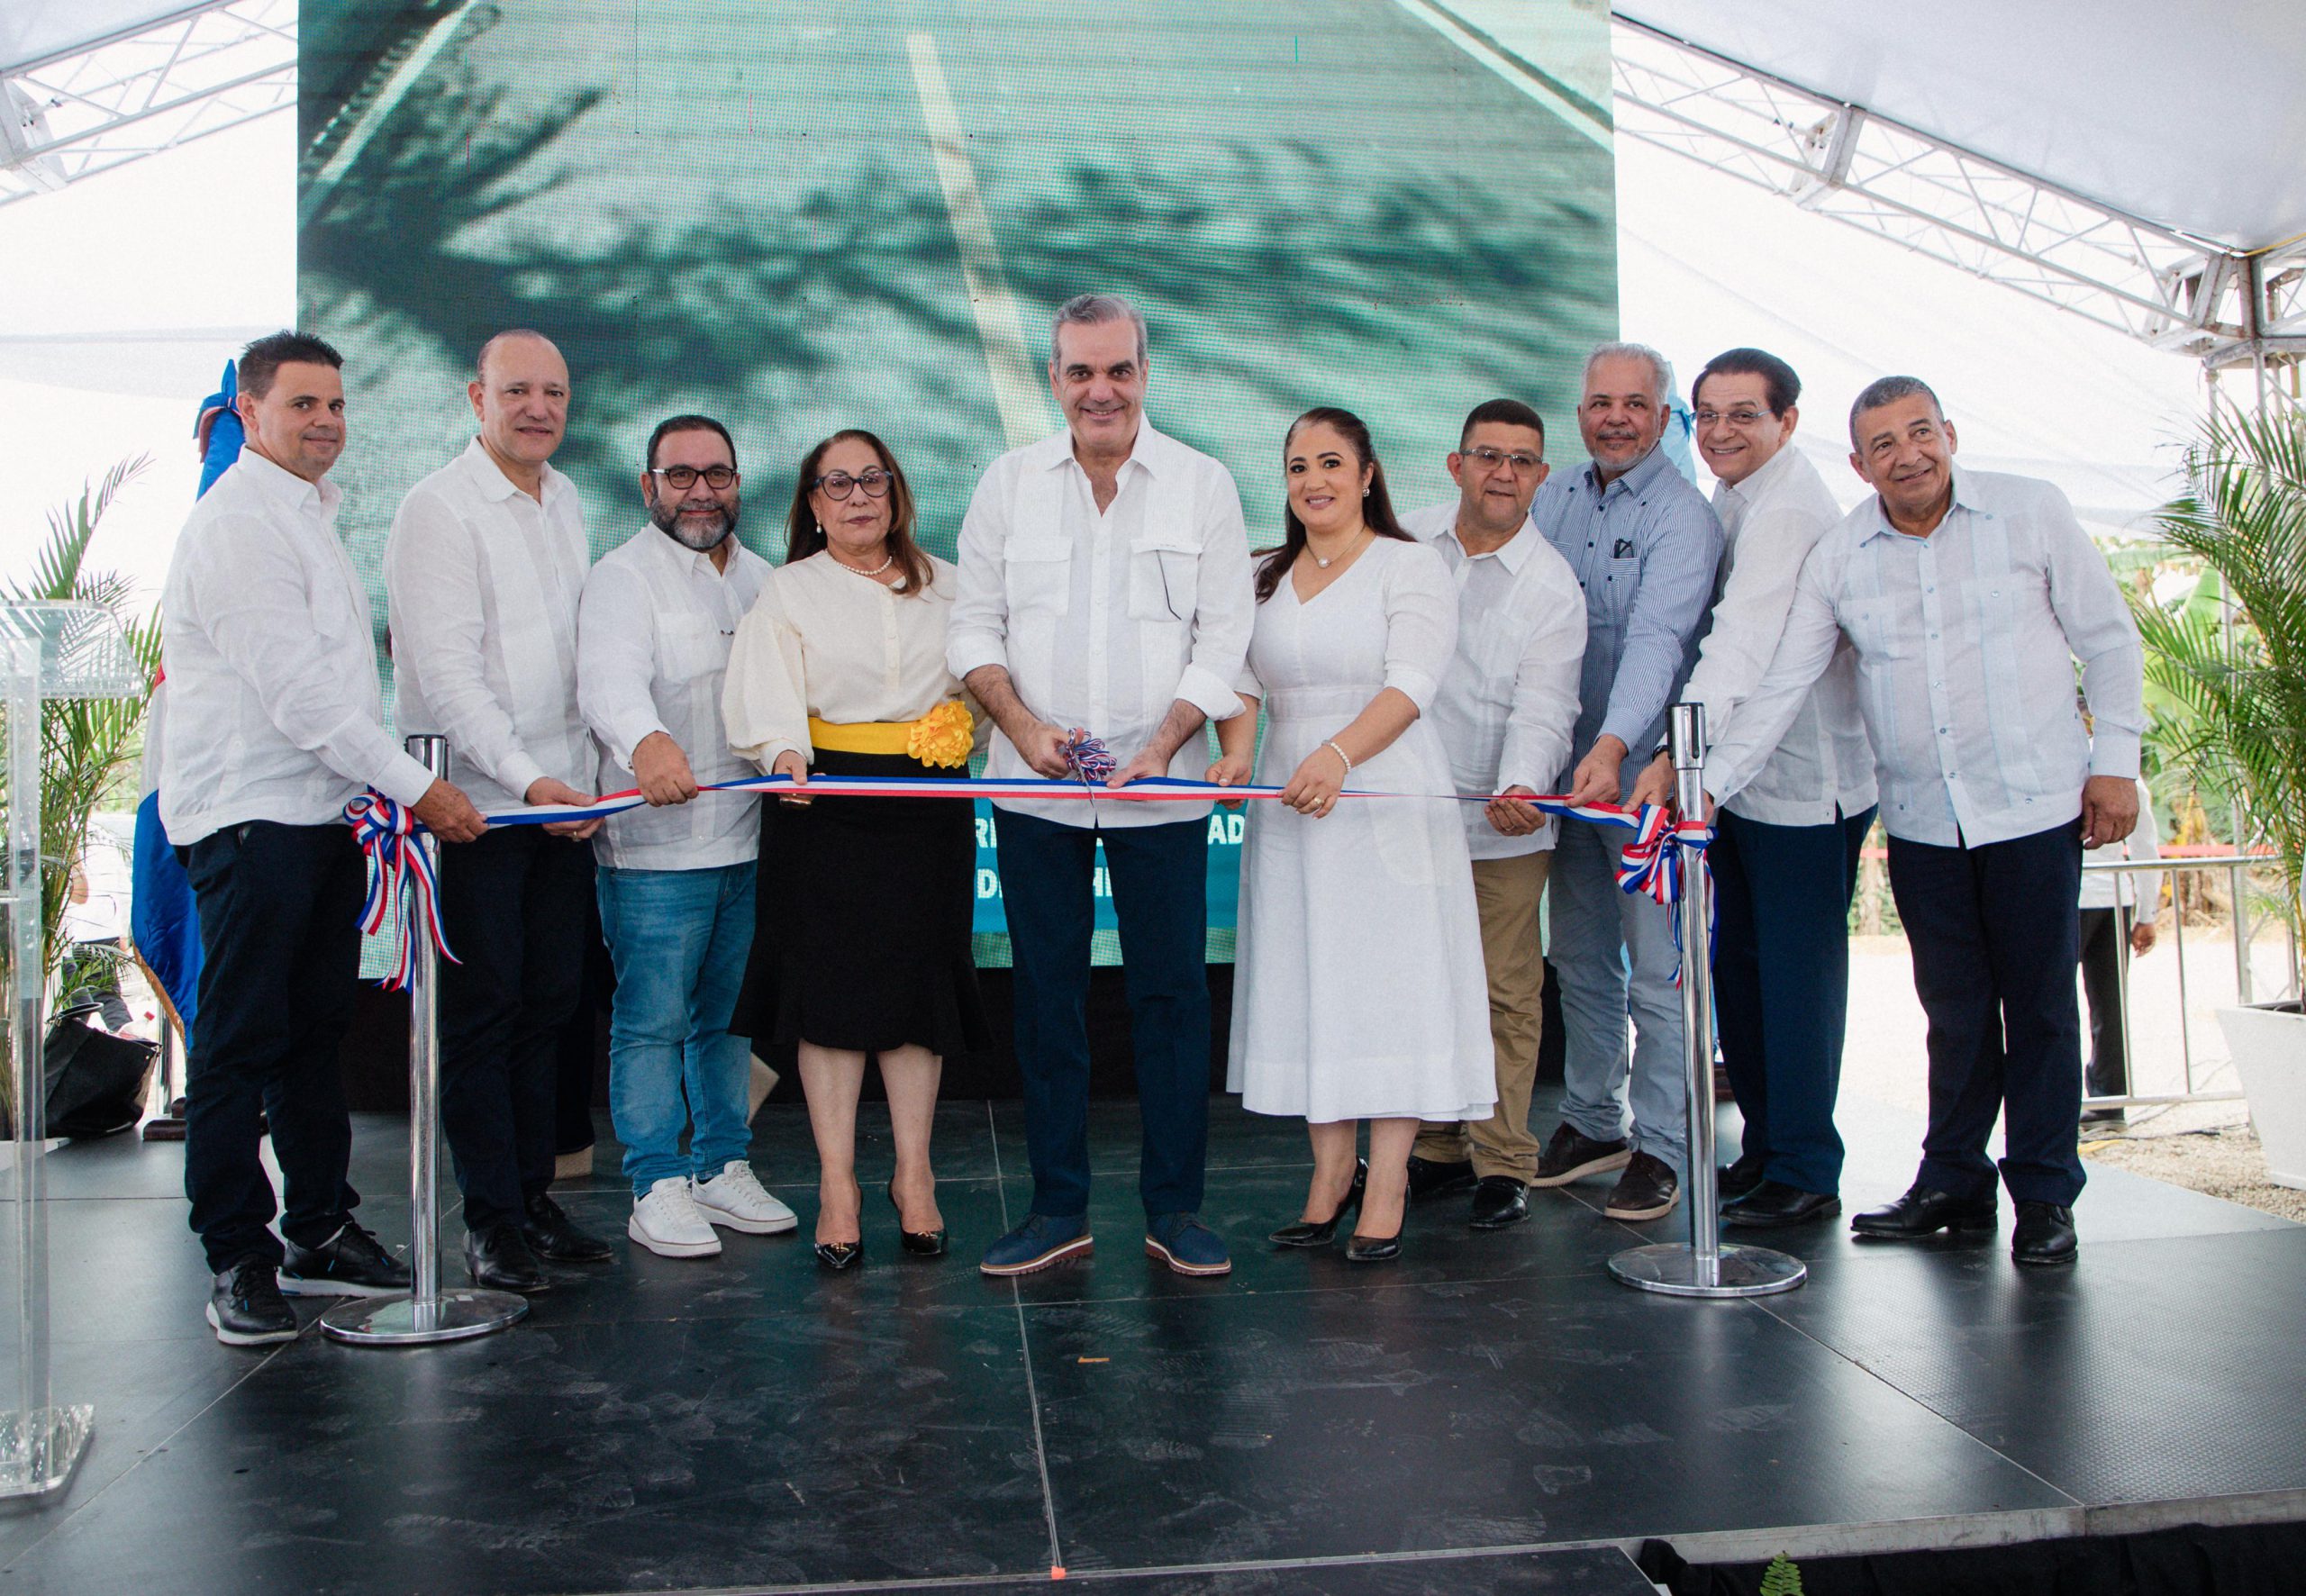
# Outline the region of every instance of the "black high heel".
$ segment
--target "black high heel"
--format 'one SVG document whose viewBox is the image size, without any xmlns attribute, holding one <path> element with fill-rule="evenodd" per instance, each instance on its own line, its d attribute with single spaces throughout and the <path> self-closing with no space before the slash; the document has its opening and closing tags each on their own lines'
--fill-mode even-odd
<svg viewBox="0 0 2306 1596">
<path fill-rule="evenodd" d="M 1268 1241 L 1284 1247 L 1308 1248 L 1327 1246 L 1334 1238 L 1340 1221 L 1347 1213 L 1358 1208 L 1366 1193 L 1367 1165 L 1365 1160 L 1357 1159 L 1356 1173 L 1348 1192 L 1327 1220 L 1317 1223 L 1302 1220 L 1283 1227 L 1269 1234 Z"/>
<path fill-rule="evenodd" d="M 948 1229 L 941 1226 L 934 1230 L 917 1232 L 902 1229 L 902 1211 L 894 1193 L 894 1179 L 893 1175 L 885 1190 L 892 1207 L 898 1211 L 900 1218 L 900 1245 L 903 1252 L 919 1256 L 939 1256 L 946 1253 L 948 1243 Z"/>
<path fill-rule="evenodd" d="M 815 1243 L 813 1249 L 819 1266 L 827 1270 L 836 1272 L 848 1270 L 860 1262 L 862 1254 L 861 1239 L 857 1242 Z"/>
</svg>

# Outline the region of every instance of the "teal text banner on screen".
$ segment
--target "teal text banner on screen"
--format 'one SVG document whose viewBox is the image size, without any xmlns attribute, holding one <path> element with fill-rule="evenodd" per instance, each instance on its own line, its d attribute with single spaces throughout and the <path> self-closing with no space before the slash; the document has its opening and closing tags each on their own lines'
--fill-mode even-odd
<svg viewBox="0 0 2306 1596">
<path fill-rule="evenodd" d="M 1342 404 L 1369 422 L 1401 508 L 1454 498 L 1444 463 L 1473 404 L 1513 395 L 1540 409 L 1557 469 L 1580 460 L 1574 411 L 1584 352 L 1618 331 L 1607 8 L 1579 0 L 1244 4 L 728 5 L 649 0 L 609 9 L 572 0 L 306 0 L 300 14 L 299 319 L 344 352 L 350 423 L 340 526 L 383 622 L 380 551 L 399 497 L 466 446 L 473 423 L 464 391 L 479 343 L 504 327 L 535 327 L 558 342 L 573 371 L 570 429 L 556 460 L 583 494 L 595 557 L 646 527 L 637 484 L 649 431 L 667 414 L 699 410 L 729 424 L 745 476 L 740 539 L 778 560 L 800 456 L 833 430 L 864 425 L 890 442 L 916 492 L 921 544 L 949 558 L 975 482 L 993 458 L 1061 425 L 1044 371 L 1053 307 L 1083 290 L 1127 295 L 1149 323 L 1148 420 L 1227 465 L 1239 485 L 1254 548 L 1279 541 L 1283 432 L 1311 404 Z M 1210 851 L 1212 951 L 1230 948 L 1239 816 Z M 999 899 L 978 878 L 979 957 L 1000 958 Z M 1097 898 L 1099 958 L 1114 957 L 1110 897 Z"/>
</svg>

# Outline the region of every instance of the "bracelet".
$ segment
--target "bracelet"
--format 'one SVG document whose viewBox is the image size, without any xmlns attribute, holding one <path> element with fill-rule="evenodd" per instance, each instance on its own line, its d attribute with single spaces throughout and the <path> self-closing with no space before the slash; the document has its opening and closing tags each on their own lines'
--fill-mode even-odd
<svg viewBox="0 0 2306 1596">
<path fill-rule="evenodd" d="M 1345 774 L 1349 776 L 1354 767 L 1354 763 L 1345 752 L 1333 739 L 1324 741 L 1323 746 L 1337 754 L 1345 767 Z"/>
</svg>

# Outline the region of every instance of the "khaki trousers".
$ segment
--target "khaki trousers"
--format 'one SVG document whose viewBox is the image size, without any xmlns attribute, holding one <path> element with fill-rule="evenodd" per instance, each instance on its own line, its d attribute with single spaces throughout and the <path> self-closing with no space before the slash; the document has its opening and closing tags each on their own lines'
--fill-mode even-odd
<svg viewBox="0 0 2306 1596">
<path fill-rule="evenodd" d="M 1530 1108 L 1541 1034 L 1544 970 L 1539 910 L 1553 857 L 1549 850 L 1503 858 L 1474 860 L 1472 866 L 1485 967 L 1498 1101 L 1490 1119 L 1471 1122 L 1425 1122 L 1415 1145 L 1414 1156 L 1433 1162 L 1472 1162 L 1477 1176 L 1505 1175 L 1528 1183 L 1535 1174 L 1543 1143 L 1530 1129 Z"/>
</svg>

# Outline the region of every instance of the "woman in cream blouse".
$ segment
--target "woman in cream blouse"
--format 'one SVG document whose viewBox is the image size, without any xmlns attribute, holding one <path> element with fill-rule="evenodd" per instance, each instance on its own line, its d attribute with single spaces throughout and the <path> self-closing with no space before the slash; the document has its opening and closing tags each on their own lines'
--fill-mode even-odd
<svg viewBox="0 0 2306 1596">
<path fill-rule="evenodd" d="M 943 1056 L 988 1042 L 970 951 L 975 859 L 973 806 L 964 800 L 794 796 L 762 806 L 757 929 L 750 967 L 731 1029 L 754 1038 L 758 1050 L 794 1049 L 822 1164 L 815 1251 L 824 1267 L 845 1270 L 861 1257 L 861 1192 L 854 1169 L 855 1123 L 867 1054 L 877 1054 L 890 1108 L 896 1170 L 887 1190 L 905 1252 L 941 1254 L 947 1235 L 936 1200 L 929 1140 Z M 943 662 L 955 569 L 913 541 L 914 501 L 892 453 L 871 432 L 849 429 L 818 444 L 803 460 L 789 519 L 787 561 L 774 572 L 738 631 L 725 680 L 723 711 L 731 747 L 771 775 L 966 776 L 976 711 Z"/>
</svg>

